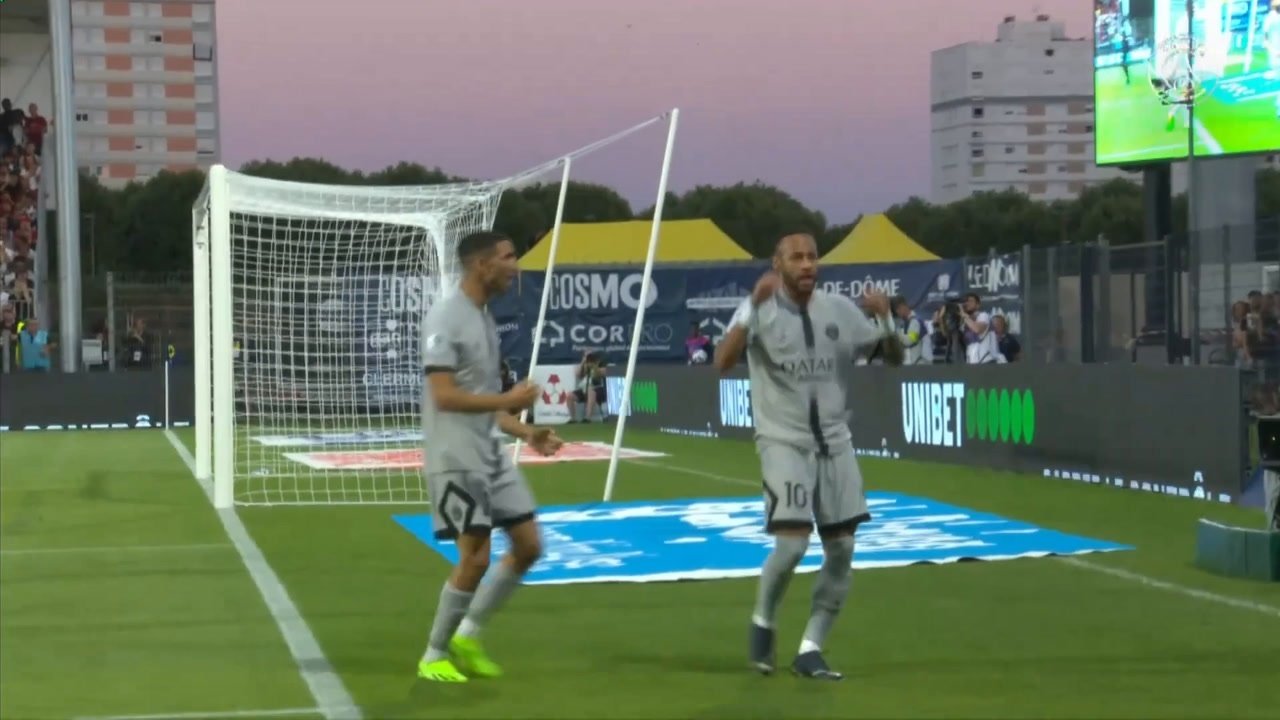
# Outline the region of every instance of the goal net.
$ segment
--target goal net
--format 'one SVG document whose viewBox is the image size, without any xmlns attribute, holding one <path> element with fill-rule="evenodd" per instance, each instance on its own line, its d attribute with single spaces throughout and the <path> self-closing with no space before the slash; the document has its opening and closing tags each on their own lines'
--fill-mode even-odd
<svg viewBox="0 0 1280 720">
<path fill-rule="evenodd" d="M 423 374 L 421 321 L 432 302 L 455 289 L 461 271 L 453 248 L 468 233 L 492 229 L 502 192 L 535 180 L 556 168 L 565 170 L 552 242 L 558 237 L 572 157 L 601 147 L 597 143 L 540 167 L 504 180 L 405 187 L 333 186 L 257 178 L 215 166 L 193 211 L 195 295 L 196 475 L 212 479 L 216 505 L 420 503 L 429 501 L 421 471 Z M 537 318 L 525 317 L 520 330 L 537 336 L 547 311 L 544 301 Z M 656 118 L 604 143 L 660 120 Z M 662 201 L 668 162 L 663 163 Z"/>
</svg>

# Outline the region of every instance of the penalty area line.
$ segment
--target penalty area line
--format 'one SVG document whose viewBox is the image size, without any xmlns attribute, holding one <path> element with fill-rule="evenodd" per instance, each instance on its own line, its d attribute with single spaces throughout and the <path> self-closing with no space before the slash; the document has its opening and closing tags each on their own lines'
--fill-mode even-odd
<svg viewBox="0 0 1280 720">
<path fill-rule="evenodd" d="M 1053 557 L 1060 563 L 1084 570 L 1106 575 L 1150 588 L 1190 598 L 1280 619 L 1280 607 L 1208 591 L 1159 579 L 1108 565 L 1088 561 L 1078 557 Z M 636 459 L 627 461 L 638 465 L 656 467 L 736 485 L 758 489 L 762 487 L 761 483 L 670 463 Z"/>
<path fill-rule="evenodd" d="M 233 508 L 215 509 L 215 512 L 250 575 L 292 655 L 298 672 L 316 703 L 318 713 L 328 720 L 360 720 L 363 716 L 341 679 L 323 652 L 318 641 L 277 575 Z M 195 459 L 179 438 L 167 428 L 163 434 L 195 478 Z M 212 482 L 197 480 L 212 502 Z"/>
<path fill-rule="evenodd" d="M 245 718 L 295 717 L 309 715 L 323 715 L 321 709 L 317 707 L 308 708 L 288 708 L 265 710 L 241 710 L 206 712 L 192 712 L 99 716 L 78 716 L 72 720 L 205 720 Z"/>
</svg>

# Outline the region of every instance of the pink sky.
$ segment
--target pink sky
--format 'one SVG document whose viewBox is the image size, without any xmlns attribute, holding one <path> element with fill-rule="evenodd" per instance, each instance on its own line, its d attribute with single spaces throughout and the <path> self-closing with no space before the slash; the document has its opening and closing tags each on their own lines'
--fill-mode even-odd
<svg viewBox="0 0 1280 720">
<path fill-rule="evenodd" d="M 505 177 L 675 107 L 682 108 L 670 189 L 758 180 L 781 187 L 838 223 L 929 191 L 929 62 L 931 50 L 971 40 L 991 40 L 1003 15 L 1044 12 L 1065 20 L 1072 36 L 1088 36 L 1092 3 L 1087 0 L 527 0 L 217 0 L 223 158 L 232 168 L 249 159 L 320 156 L 347 167 L 374 169 L 406 159 L 471 177 Z M 652 130 L 582 163 L 576 178 L 610 184 L 639 208 L 653 204 L 665 132 Z"/>
</svg>

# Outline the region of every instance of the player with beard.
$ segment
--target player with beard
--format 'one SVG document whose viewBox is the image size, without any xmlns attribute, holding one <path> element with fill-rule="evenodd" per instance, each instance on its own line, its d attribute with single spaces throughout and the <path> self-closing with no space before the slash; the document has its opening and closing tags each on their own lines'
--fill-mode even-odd
<svg viewBox="0 0 1280 720">
<path fill-rule="evenodd" d="M 823 544 L 824 559 L 814 587 L 811 614 L 791 670 L 799 676 L 837 681 L 844 676 L 828 667 L 821 649 L 850 589 L 855 528 L 870 518 L 849 428 L 848 379 L 857 357 L 878 345 L 887 363 L 900 366 L 904 351 L 893 329 L 888 296 L 880 293 L 867 294 L 863 305 L 879 319 L 878 328 L 850 298 L 815 289 L 819 258 L 813 236 L 797 233 L 780 239 L 772 261 L 773 269 L 760 278 L 752 294 L 737 311 L 714 359 L 722 374 L 731 369 L 746 350 L 757 447 L 763 474 L 767 532 L 774 537 L 774 548 L 764 563 L 750 626 L 750 661 L 757 670 L 767 675 L 775 671 L 775 617 L 795 569 L 807 551 L 814 525 Z"/>
<path fill-rule="evenodd" d="M 540 533 L 535 518 L 536 504 L 526 481 L 505 450 L 503 434 L 520 438 L 541 455 L 553 455 L 562 443 L 552 431 L 523 424 L 512 412 L 533 406 L 539 389 L 526 381 L 502 392 L 498 333 L 487 303 L 506 292 L 517 273 L 517 258 L 512 241 L 500 233 L 482 232 L 463 237 L 457 248 L 463 274 L 458 292 L 432 305 L 425 319 L 427 339 L 424 360 L 427 379 L 423 407 L 425 475 L 431 497 L 436 538 L 456 541 L 459 560 L 442 589 L 426 652 L 417 667 L 420 678 L 440 682 L 465 682 L 471 677 L 496 678 L 502 671 L 484 652 L 477 638 L 482 626 L 510 597 L 541 553 Z M 491 556 L 490 535 L 494 526 L 506 531 L 511 548 L 481 588 Z"/>
</svg>

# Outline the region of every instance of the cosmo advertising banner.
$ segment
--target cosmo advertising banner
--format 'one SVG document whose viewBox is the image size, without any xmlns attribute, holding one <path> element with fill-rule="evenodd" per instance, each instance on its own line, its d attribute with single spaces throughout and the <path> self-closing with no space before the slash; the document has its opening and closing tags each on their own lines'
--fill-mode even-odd
<svg viewBox="0 0 1280 720">
<path fill-rule="evenodd" d="M 278 277 L 263 300 L 268 306 L 260 324 L 247 321 L 237 330 L 246 337 L 245 350 L 238 358 L 238 372 L 251 379 L 259 399 L 317 404 L 336 403 L 366 407 L 418 407 L 423 383 L 420 323 L 437 291 L 433 277 L 386 274 L 371 275 Z"/>
<path fill-rule="evenodd" d="M 689 320 L 685 310 L 685 272 L 673 270 L 653 270 L 650 292 L 642 298 L 643 272 L 638 268 L 621 270 L 570 270 L 553 273 L 546 319 L 542 329 L 542 345 L 538 358 L 554 363 L 577 362 L 585 351 L 602 351 L 612 363 L 617 364 L 625 360 L 629 351 L 637 310 L 644 302 L 645 318 L 640 340 L 639 357 L 641 361 L 666 362 L 683 360 Z M 545 275 L 530 273 L 522 276 L 520 287 L 526 334 L 531 337 L 538 318 Z"/>
<path fill-rule="evenodd" d="M 1010 331 L 1015 334 L 1022 333 L 1023 297 L 1022 258 L 1021 253 L 1011 253 L 982 259 L 972 258 L 966 260 L 964 265 L 965 291 L 977 293 L 981 297 L 983 309 L 991 315 L 1003 315 L 1008 322 Z"/>
</svg>

